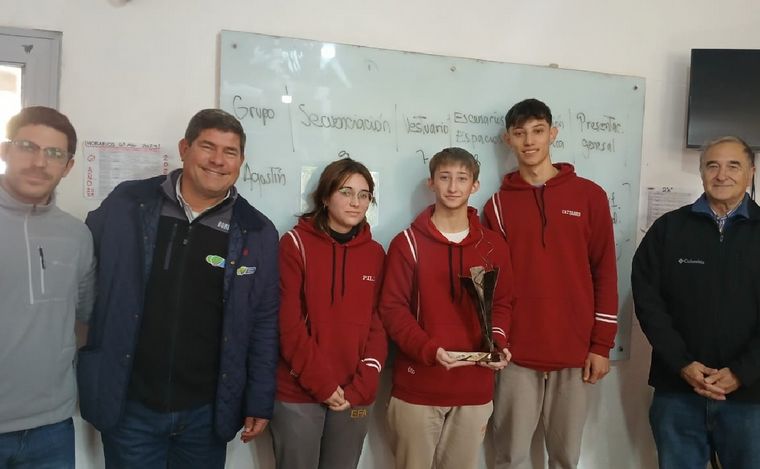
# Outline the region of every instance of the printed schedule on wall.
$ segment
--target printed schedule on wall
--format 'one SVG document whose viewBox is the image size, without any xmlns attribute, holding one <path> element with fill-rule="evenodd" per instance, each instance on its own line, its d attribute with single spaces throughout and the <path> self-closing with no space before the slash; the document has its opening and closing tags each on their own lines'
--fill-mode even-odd
<svg viewBox="0 0 760 469">
<path fill-rule="evenodd" d="M 499 187 L 503 174 L 516 168 L 516 161 L 501 142 L 505 112 L 516 102 L 534 96 L 550 105 L 559 134 L 552 146 L 552 161 L 573 163 L 579 175 L 595 181 L 607 191 L 615 229 L 620 297 L 619 332 L 611 358 L 628 358 L 631 322 L 630 263 L 635 249 L 645 88 L 643 78 L 424 54 L 238 32 L 224 31 L 221 35 L 219 106 L 239 118 L 247 133 L 246 157 L 237 186 L 243 195 L 271 218 L 281 233 L 292 227 L 322 168 L 332 160 L 349 156 L 366 164 L 381 187 L 372 221 L 373 236 L 386 247 L 395 234 L 409 225 L 415 215 L 434 200 L 425 186 L 429 159 L 443 148 L 453 146 L 463 147 L 478 157 L 481 167 L 481 188 L 469 201 L 478 211 Z"/>
</svg>

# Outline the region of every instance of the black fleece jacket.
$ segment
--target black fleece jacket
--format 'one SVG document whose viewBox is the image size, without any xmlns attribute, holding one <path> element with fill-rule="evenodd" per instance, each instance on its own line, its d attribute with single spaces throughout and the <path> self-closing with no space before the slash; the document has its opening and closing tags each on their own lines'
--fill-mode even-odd
<svg viewBox="0 0 760 469">
<path fill-rule="evenodd" d="M 720 233 L 714 220 L 706 214 L 694 212 L 691 205 L 667 213 L 655 222 L 642 241 L 633 258 L 632 282 L 635 311 L 644 332 L 653 347 L 649 384 L 661 391 L 694 392 L 680 376 L 680 369 L 695 360 L 717 369 L 728 367 L 741 381 L 740 388 L 727 396 L 732 399 L 760 402 L 760 207 L 751 200 L 747 200 L 749 218 L 738 218 Z"/>
</svg>

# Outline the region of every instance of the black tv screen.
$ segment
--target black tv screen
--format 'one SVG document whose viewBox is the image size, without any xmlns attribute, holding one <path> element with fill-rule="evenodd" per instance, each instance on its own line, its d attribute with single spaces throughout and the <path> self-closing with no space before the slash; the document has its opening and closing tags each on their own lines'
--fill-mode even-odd
<svg viewBox="0 0 760 469">
<path fill-rule="evenodd" d="M 698 148 L 713 139 L 727 135 L 734 135 L 743 139 L 755 149 L 760 149 L 760 50 L 722 49 L 692 49 L 688 109 L 687 148 Z"/>
</svg>

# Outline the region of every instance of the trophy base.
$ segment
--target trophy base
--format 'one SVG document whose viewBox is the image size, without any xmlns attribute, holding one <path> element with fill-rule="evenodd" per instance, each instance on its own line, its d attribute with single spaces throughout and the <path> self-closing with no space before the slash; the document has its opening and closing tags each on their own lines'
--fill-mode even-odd
<svg viewBox="0 0 760 469">
<path fill-rule="evenodd" d="M 497 362 L 501 360 L 500 356 L 498 352 L 470 352 L 452 351 L 448 351 L 448 354 L 458 361 L 483 362 Z"/>
</svg>

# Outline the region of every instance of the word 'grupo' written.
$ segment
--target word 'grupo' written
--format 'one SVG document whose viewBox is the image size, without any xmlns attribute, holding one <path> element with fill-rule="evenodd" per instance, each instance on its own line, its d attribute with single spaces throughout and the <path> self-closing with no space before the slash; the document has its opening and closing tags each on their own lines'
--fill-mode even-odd
<svg viewBox="0 0 760 469">
<path fill-rule="evenodd" d="M 271 108 L 253 106 L 243 102 L 243 98 L 236 94 L 233 98 L 233 108 L 235 116 L 238 120 L 251 119 L 259 122 L 264 126 L 266 126 L 268 121 L 275 119 L 276 115 L 275 110 Z"/>
</svg>

